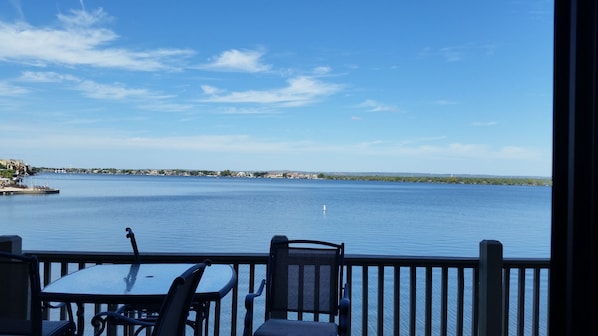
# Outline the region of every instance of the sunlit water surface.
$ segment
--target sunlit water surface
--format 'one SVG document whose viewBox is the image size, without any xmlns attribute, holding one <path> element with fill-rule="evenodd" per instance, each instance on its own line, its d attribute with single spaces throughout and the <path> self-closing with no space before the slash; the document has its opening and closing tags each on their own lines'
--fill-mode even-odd
<svg viewBox="0 0 598 336">
<path fill-rule="evenodd" d="M 24 249 L 100 251 L 130 251 L 130 243 L 125 237 L 125 227 L 132 227 L 136 235 L 140 250 L 151 252 L 265 252 L 273 235 L 284 234 L 291 238 L 317 239 L 346 243 L 346 253 L 442 256 L 479 256 L 479 241 L 486 239 L 498 240 L 503 244 L 505 257 L 549 257 L 551 187 L 541 187 L 443 184 L 309 180 L 154 176 L 43 174 L 25 179 L 26 184 L 45 185 L 60 189 L 60 193 L 52 195 L 17 195 L 0 197 L 0 233 L 21 235 Z"/>
<path fill-rule="evenodd" d="M 15 234 L 23 237 L 23 250 L 131 251 L 129 240 L 125 236 L 125 226 L 133 227 L 141 252 L 199 252 L 266 253 L 273 234 L 284 234 L 291 238 L 315 239 L 346 243 L 346 254 L 374 254 L 428 256 L 478 257 L 479 242 L 486 239 L 498 240 L 502 243 L 505 257 L 549 258 L 550 232 L 551 187 L 538 187 L 342 181 L 150 176 L 44 174 L 28 178 L 25 183 L 33 185 L 45 185 L 60 189 L 60 193 L 53 195 L 17 195 L 0 197 L 0 234 Z M 409 333 L 409 277 L 404 273 L 401 284 L 401 334 Z M 368 328 L 371 334 L 376 334 L 377 286 L 368 289 Z M 352 293 L 352 328 L 354 334 L 360 334 L 362 292 L 357 290 Z M 423 333 L 423 294 L 417 297 L 417 333 Z M 391 304 L 393 275 L 387 272 L 385 276 L 385 304 Z M 455 309 L 449 309 L 449 334 L 455 334 Z M 546 326 L 546 304 L 541 304 L 540 325 Z M 239 292 L 248 293 L 247 279 L 239 279 Z M 471 325 L 471 310 L 466 304 L 464 325 Z M 359 273 L 353 275 L 353 287 L 360 288 L 362 280 Z M 546 297 L 547 277 L 542 277 L 541 297 Z M 377 284 L 376 273 L 371 272 L 369 284 Z M 392 323 L 386 323 L 384 332 L 392 335 Z M 222 334 L 230 334 L 229 324 L 222 324 Z M 512 315 L 510 326 L 515 331 L 517 317 Z M 440 324 L 435 319 L 433 326 L 436 335 Z M 433 316 L 441 316 L 435 304 Z M 434 295 L 438 294 L 438 282 L 433 287 Z M 231 308 L 224 304 L 223 315 Z M 394 316 L 385 316 L 385 320 L 392 321 Z M 238 327 L 238 334 L 242 333 L 242 322 Z M 245 307 L 238 306 L 241 315 Z M 467 289 L 472 281 L 466 279 Z M 424 275 L 418 273 L 419 282 Z"/>
</svg>

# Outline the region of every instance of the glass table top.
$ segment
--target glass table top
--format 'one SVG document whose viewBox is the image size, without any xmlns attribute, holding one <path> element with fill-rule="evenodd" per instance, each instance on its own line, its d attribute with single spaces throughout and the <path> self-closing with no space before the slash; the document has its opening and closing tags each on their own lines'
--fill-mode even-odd
<svg viewBox="0 0 598 336">
<path fill-rule="evenodd" d="M 124 299 L 133 301 L 137 298 L 149 298 L 155 296 L 163 297 L 168 291 L 173 280 L 193 264 L 103 264 L 88 267 L 66 275 L 47 285 L 42 291 L 42 297 L 48 300 L 83 301 L 92 302 L 108 302 L 107 298 L 120 302 Z M 206 268 L 198 286 L 196 293 L 207 300 L 221 299 L 229 291 L 236 282 L 236 275 L 231 265 L 214 264 Z"/>
</svg>

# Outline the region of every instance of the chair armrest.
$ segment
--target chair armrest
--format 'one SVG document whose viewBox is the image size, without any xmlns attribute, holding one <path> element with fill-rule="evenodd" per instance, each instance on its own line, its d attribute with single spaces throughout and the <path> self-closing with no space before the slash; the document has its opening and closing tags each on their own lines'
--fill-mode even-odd
<svg viewBox="0 0 598 336">
<path fill-rule="evenodd" d="M 105 312 L 101 312 L 97 314 L 92 318 L 91 323 L 94 328 L 99 328 L 94 335 L 101 335 L 105 328 L 108 322 L 121 324 L 122 325 L 135 325 L 143 327 L 154 326 L 156 321 L 153 319 L 142 320 L 129 317 L 126 316 L 121 313 L 113 311 L 107 311 Z"/>
<path fill-rule="evenodd" d="M 243 336 L 251 336 L 253 332 L 253 305 L 254 299 L 262 294 L 265 284 L 265 280 L 266 279 L 262 280 L 258 289 L 256 293 L 250 293 L 246 295 L 245 302 L 246 313 L 244 321 L 244 327 Z"/>
<path fill-rule="evenodd" d="M 74 320 L 73 311 L 70 303 L 62 302 L 42 302 L 42 309 L 58 309 L 62 308 L 66 309 L 67 314 L 68 318 L 69 321 L 74 323 Z"/>
<path fill-rule="evenodd" d="M 342 336 L 348 335 L 350 324 L 350 298 L 348 286 L 349 285 L 345 284 L 343 292 L 343 296 L 339 303 L 339 335 Z"/>
</svg>

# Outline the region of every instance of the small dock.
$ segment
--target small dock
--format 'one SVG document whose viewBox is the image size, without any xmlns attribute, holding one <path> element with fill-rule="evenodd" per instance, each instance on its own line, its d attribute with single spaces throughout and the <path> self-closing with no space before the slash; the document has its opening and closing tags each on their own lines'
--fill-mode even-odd
<svg viewBox="0 0 598 336">
<path fill-rule="evenodd" d="M 39 186 L 34 186 L 32 187 L 26 187 L 22 188 L 18 187 L 4 187 L 0 188 L 0 195 L 5 196 L 13 195 L 28 194 L 40 195 L 43 194 L 59 194 L 59 189 L 52 188 Z"/>
</svg>

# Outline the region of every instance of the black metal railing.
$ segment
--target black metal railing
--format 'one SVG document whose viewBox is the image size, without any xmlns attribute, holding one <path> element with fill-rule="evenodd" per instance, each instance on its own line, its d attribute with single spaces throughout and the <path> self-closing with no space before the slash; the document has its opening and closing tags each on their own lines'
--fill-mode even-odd
<svg viewBox="0 0 598 336">
<path fill-rule="evenodd" d="M 503 335 L 547 335 L 548 281 L 549 259 L 503 259 L 496 261 L 501 269 L 500 288 L 482 288 L 487 285 L 486 276 L 480 277 L 481 258 L 459 258 L 375 255 L 345 255 L 346 279 L 350 291 L 351 305 L 351 335 L 484 335 L 480 323 L 480 316 L 488 317 L 485 302 L 496 305 L 496 298 L 480 297 L 480 293 L 499 294 Z M 239 276 L 237 284 L 221 303 L 215 304 L 211 308 L 209 325 L 210 335 L 242 335 L 244 312 L 244 298 L 247 293 L 252 292 L 265 276 L 267 254 L 142 253 L 141 257 L 144 263 L 194 263 L 209 258 L 216 264 L 231 264 Z M 36 254 L 40 261 L 42 280 L 44 285 L 75 270 L 101 263 L 129 263 L 135 260 L 131 253 L 24 251 L 28 254 Z M 255 325 L 263 321 L 262 300 L 256 300 Z M 94 309 L 85 309 L 91 314 L 107 308 L 100 305 L 92 305 Z M 51 313 L 50 318 L 66 318 L 65 314 Z"/>
</svg>

